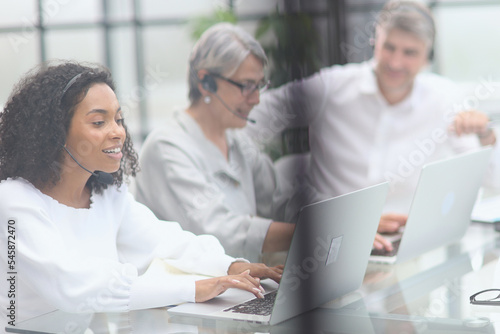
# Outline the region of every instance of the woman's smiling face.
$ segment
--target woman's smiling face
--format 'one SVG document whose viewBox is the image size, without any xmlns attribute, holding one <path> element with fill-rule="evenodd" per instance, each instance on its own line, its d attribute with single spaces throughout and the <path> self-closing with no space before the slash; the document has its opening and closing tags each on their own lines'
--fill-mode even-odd
<svg viewBox="0 0 500 334">
<path fill-rule="evenodd" d="M 126 136 L 121 109 L 114 91 L 107 85 L 103 83 L 99 83 L 91 86 L 83 100 L 77 105 L 71 122 L 66 140 L 66 146 L 69 150 L 80 163 L 91 171 L 98 170 L 110 173 L 117 171 L 120 167 L 120 163 L 123 155 L 121 150 L 125 140 Z"/>
</svg>

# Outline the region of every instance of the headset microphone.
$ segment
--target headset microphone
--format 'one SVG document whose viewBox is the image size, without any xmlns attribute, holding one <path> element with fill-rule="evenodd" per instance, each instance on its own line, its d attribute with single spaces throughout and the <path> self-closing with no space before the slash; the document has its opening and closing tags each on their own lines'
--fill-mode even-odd
<svg viewBox="0 0 500 334">
<path fill-rule="evenodd" d="M 222 103 L 224 107 L 234 115 L 253 124 L 257 123 L 256 122 L 256 121 L 245 116 L 244 116 L 237 112 L 231 109 L 222 99 L 217 93 L 217 88 L 218 90 L 217 84 L 214 79 L 213 75 L 207 74 L 200 80 L 202 84 L 202 87 L 208 91 L 214 94 L 215 97 Z"/>
<path fill-rule="evenodd" d="M 97 171 L 93 172 L 86 168 L 77 161 L 77 160 L 69 151 L 64 145 L 63 147 L 64 149 L 69 155 L 80 167 L 94 176 L 99 183 L 110 185 L 113 184 L 113 176 L 109 173 L 101 171 Z"/>
<path fill-rule="evenodd" d="M 234 115 L 253 124 L 257 123 L 256 122 L 255 120 L 242 115 L 239 113 L 232 110 L 219 96 L 216 92 L 213 92 L 214 96 L 224 105 L 224 107 Z"/>
<path fill-rule="evenodd" d="M 108 185 L 112 185 L 114 180 L 113 176 L 109 173 L 101 171 L 96 171 L 92 173 L 91 174 L 96 177 L 96 181 L 100 183 Z"/>
</svg>

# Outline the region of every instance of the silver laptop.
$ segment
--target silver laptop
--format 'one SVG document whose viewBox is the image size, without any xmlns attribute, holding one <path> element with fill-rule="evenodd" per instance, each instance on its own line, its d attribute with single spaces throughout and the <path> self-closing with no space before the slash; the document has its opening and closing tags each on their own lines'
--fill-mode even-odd
<svg viewBox="0 0 500 334">
<path fill-rule="evenodd" d="M 394 244 L 394 251 L 389 253 L 373 249 L 370 258 L 371 262 L 385 263 L 389 264 L 406 261 L 423 253 L 458 240 L 464 235 L 470 223 L 472 210 L 489 164 L 492 148 L 487 147 L 477 150 L 427 164 L 422 169 L 403 233 L 386 236 Z"/>
<path fill-rule="evenodd" d="M 272 325 L 276 324 L 308 311 L 357 289 L 362 284 L 383 206 L 388 192 L 388 182 L 380 184 L 303 207 L 300 213 L 287 257 L 284 270 L 280 284 L 263 280 L 262 284 L 266 291 L 265 299 L 257 299 L 249 292 L 232 289 L 206 303 L 185 303 L 167 310 L 171 315 L 194 316 L 198 317 L 240 320 Z M 236 305 L 240 303 L 258 304 L 256 306 Z M 267 308 L 267 312 L 255 310 L 262 307 Z"/>
</svg>

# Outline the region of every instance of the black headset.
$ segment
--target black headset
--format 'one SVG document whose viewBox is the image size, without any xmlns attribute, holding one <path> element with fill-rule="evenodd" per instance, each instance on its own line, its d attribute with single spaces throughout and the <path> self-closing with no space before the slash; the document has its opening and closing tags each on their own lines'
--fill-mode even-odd
<svg viewBox="0 0 500 334">
<path fill-rule="evenodd" d="M 217 85 L 217 84 L 213 76 L 209 74 L 207 74 L 202 78 L 201 83 L 203 88 L 208 91 L 212 93 L 216 93 L 218 88 Z"/>
<path fill-rule="evenodd" d="M 204 75 L 204 76 L 200 81 L 201 84 L 203 88 L 204 89 L 213 94 L 223 105 L 228 111 L 234 115 L 251 123 L 255 124 L 256 122 L 255 120 L 247 117 L 243 115 L 238 111 L 233 110 L 232 108 L 228 106 L 224 100 L 217 94 L 217 88 L 218 90 L 217 84 L 215 80 L 214 74 L 209 73 Z"/>
</svg>

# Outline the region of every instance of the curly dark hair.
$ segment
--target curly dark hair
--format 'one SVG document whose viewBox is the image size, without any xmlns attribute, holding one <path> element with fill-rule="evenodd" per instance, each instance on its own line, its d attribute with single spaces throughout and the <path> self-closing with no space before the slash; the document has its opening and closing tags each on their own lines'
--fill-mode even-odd
<svg viewBox="0 0 500 334">
<path fill-rule="evenodd" d="M 115 92 L 115 88 L 110 71 L 105 67 L 95 64 L 85 64 L 67 61 L 59 62 L 44 63 L 29 71 L 15 86 L 3 110 L 0 114 L 0 180 L 23 177 L 38 188 L 57 184 L 61 177 L 61 168 L 64 156 L 64 146 L 71 121 L 78 103 L 82 101 L 91 86 L 97 83 L 105 83 Z M 119 170 L 113 173 L 113 184 L 122 185 L 124 175 L 135 176 L 138 169 L 138 159 L 125 124 L 126 138 L 122 149 L 123 155 Z M 100 193 L 108 186 L 98 182 L 93 175 L 88 180 L 87 185 L 93 192 Z M 67 87 L 68 83 L 78 75 L 77 79 Z"/>
</svg>

